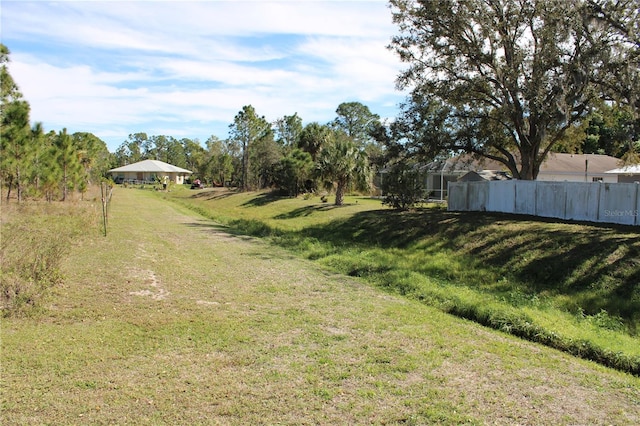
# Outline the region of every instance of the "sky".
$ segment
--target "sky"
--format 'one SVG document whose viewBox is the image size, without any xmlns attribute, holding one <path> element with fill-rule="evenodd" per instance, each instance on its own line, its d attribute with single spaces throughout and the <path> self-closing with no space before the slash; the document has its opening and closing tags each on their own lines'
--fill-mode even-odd
<svg viewBox="0 0 640 426">
<path fill-rule="evenodd" d="M 270 121 L 297 113 L 306 125 L 311 122 L 327 123 L 335 118 L 338 105 L 344 102 L 360 102 L 384 119 L 393 119 L 405 95 L 395 88 L 396 77 L 405 66 L 387 47 L 396 31 L 387 1 L 292 1 L 219 1 L 20 1 L 2 0 L 0 4 L 0 39 L 11 50 L 9 70 L 31 108 L 31 122 L 42 122 L 46 131 L 91 132 L 104 141 L 112 153 L 132 134 L 140 132 L 199 140 L 203 147 L 209 136 L 226 139 L 235 115 L 246 105 L 252 105 L 258 114 Z"/>
</svg>

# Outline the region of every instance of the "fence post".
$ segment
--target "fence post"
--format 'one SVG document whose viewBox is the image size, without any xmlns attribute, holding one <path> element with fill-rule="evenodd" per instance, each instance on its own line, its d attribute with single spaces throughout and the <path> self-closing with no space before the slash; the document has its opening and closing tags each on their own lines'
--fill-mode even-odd
<svg viewBox="0 0 640 426">
<path fill-rule="evenodd" d="M 596 204 L 597 212 L 596 221 L 601 223 L 601 199 L 601 195 L 603 184 L 602 180 L 598 183 L 597 200 L 597 206 Z"/>
<path fill-rule="evenodd" d="M 563 212 L 563 216 L 562 216 L 564 220 L 567 220 L 567 199 L 568 185 L 566 184 L 562 187 L 564 199 Z"/>
<path fill-rule="evenodd" d="M 107 234 L 108 218 L 108 214 L 109 206 L 112 194 L 113 188 L 108 182 L 103 181 L 100 185 L 101 193 L 102 209 L 103 221 L 104 235 L 106 238 Z"/>
<path fill-rule="evenodd" d="M 639 182 L 634 182 L 636 183 L 635 200 L 635 210 L 633 211 L 634 217 L 634 225 L 640 225 L 640 221 L 639 217 L 640 213 L 640 208 L 639 204 L 640 198 L 640 184 L 637 183 Z"/>
<path fill-rule="evenodd" d="M 540 181 L 534 180 L 532 184 L 533 188 L 532 192 L 533 194 L 533 201 L 532 199 L 533 207 L 533 215 L 536 216 L 538 215 L 538 209 L 539 211 L 538 202 L 538 195 L 537 197 L 539 182 Z"/>
</svg>

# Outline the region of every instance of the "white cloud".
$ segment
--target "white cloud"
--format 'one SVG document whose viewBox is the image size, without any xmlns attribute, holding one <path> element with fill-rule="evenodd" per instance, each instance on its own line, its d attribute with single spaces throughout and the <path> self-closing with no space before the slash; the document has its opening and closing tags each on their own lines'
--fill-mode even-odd
<svg viewBox="0 0 640 426">
<path fill-rule="evenodd" d="M 10 70 L 32 108 L 32 121 L 43 121 L 47 130 L 67 127 L 71 131 L 90 131 L 107 141 L 112 150 L 131 133 L 139 132 L 205 139 L 212 134 L 224 138 L 235 114 L 245 105 L 250 104 L 271 120 L 296 112 L 306 121 L 330 121 L 340 102 L 359 100 L 381 115 L 388 116 L 402 97 L 395 89 L 395 78 L 401 66 L 396 57 L 385 48 L 395 30 L 385 2 L 280 1 L 116 2 L 59 2 L 55 3 L 3 1 L 3 42 L 12 50 Z"/>
<path fill-rule="evenodd" d="M 310 40 L 301 48 L 307 51 L 312 51 L 318 57 L 330 64 L 336 83 L 342 85 L 351 87 L 357 90 L 359 95 L 374 100 L 376 96 L 388 94 L 394 91 L 393 82 L 399 70 L 398 63 L 391 52 L 387 51 L 383 41 L 378 39 L 337 39 L 315 38 Z"/>
</svg>

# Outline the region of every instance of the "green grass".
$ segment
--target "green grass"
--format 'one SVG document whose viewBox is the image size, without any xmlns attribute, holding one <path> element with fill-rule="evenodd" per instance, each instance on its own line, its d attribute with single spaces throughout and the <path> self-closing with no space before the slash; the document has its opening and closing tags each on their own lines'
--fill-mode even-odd
<svg viewBox="0 0 640 426">
<path fill-rule="evenodd" d="M 189 208 L 198 209 L 204 216 L 209 216 L 222 223 L 228 224 L 232 222 L 239 224 L 243 221 L 252 222 L 260 222 L 269 227 L 289 231 L 298 231 L 313 226 L 328 224 L 356 213 L 379 209 L 381 205 L 379 200 L 358 196 L 346 196 L 344 206 L 335 206 L 332 202 L 322 203 L 319 197 L 315 196 L 308 200 L 303 198 L 281 197 L 269 192 L 240 192 L 232 190 L 194 191 L 187 190 L 183 187 L 177 187 L 170 194 L 163 193 L 167 198 L 188 201 Z"/>
<path fill-rule="evenodd" d="M 212 218 L 228 225 L 237 232 L 262 237 L 343 274 L 360 277 L 383 288 L 417 299 L 450 313 L 626 371 L 640 374 L 640 342 L 638 338 L 640 319 L 640 234 L 636 228 L 574 223 L 557 223 L 548 220 L 492 214 L 447 212 L 439 206 L 408 212 L 397 212 L 381 207 L 380 201 L 352 196 L 343 208 L 324 204 L 317 199 L 283 198 L 267 193 L 236 193 L 224 190 L 191 192 L 177 190 L 169 196 Z"/>
<path fill-rule="evenodd" d="M 7 425 L 46 424 L 320 424 L 637 424 L 640 420 L 640 379 L 452 316 L 416 300 L 380 290 L 363 279 L 336 272 L 265 241 L 238 233 L 174 203 L 167 203 L 151 191 L 117 188 L 113 195 L 108 236 L 86 226 L 60 260 L 61 283 L 50 288 L 33 315 L 4 318 L 1 330 L 0 422 Z M 354 204 L 342 209 L 332 209 L 332 214 L 347 216 L 363 206 Z M 319 239 L 308 243 L 319 254 L 333 250 Z"/>
</svg>

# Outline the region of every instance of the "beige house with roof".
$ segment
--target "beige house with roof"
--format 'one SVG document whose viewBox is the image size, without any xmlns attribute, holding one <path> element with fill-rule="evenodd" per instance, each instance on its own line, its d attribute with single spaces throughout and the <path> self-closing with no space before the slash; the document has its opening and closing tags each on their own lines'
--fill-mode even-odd
<svg viewBox="0 0 640 426">
<path fill-rule="evenodd" d="M 163 183 L 167 183 L 184 184 L 185 178 L 193 172 L 158 160 L 144 160 L 139 162 L 112 169 L 107 172 L 116 183 L 153 183 L 159 180 Z"/>
<path fill-rule="evenodd" d="M 620 159 L 606 155 L 594 154 L 578 154 L 550 153 L 541 165 L 537 179 L 539 181 L 558 181 L 581 182 L 595 182 L 614 183 L 618 182 L 617 175 L 613 174 L 607 172 L 620 166 Z"/>
<path fill-rule="evenodd" d="M 594 182 L 612 183 L 629 181 L 623 172 L 616 173 L 612 170 L 620 166 L 620 159 L 606 155 L 594 154 L 578 154 L 550 153 L 541 166 L 536 180 L 541 181 Z M 511 178 L 510 173 L 502 163 L 484 158 L 477 159 L 470 155 L 465 154 L 460 156 L 433 162 L 426 165 L 421 169 L 426 175 L 425 181 L 428 197 L 438 199 L 446 198 L 448 182 L 465 181 L 478 181 L 507 180 Z M 640 178 L 640 171 L 635 180 Z"/>
</svg>

